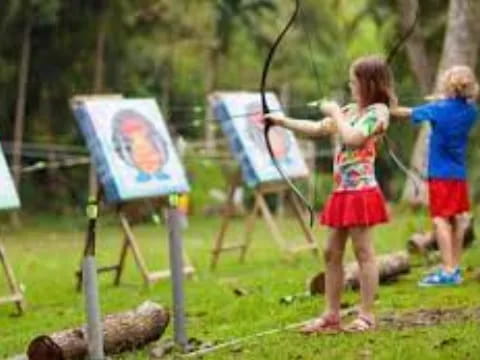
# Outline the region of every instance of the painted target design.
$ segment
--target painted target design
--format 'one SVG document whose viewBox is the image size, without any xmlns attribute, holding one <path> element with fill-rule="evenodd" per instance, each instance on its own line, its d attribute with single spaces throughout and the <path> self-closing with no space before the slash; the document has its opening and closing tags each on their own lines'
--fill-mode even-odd
<svg viewBox="0 0 480 360">
<path fill-rule="evenodd" d="M 169 154 L 166 141 L 162 137 L 160 133 L 146 117 L 137 111 L 127 109 L 116 113 L 113 118 L 112 123 L 112 139 L 116 154 L 127 164 L 137 171 L 136 180 L 139 182 L 146 182 L 156 179 L 163 180 L 170 177 L 162 171 L 169 158 Z"/>
<path fill-rule="evenodd" d="M 263 115 L 261 105 L 257 102 L 252 102 L 246 106 L 247 114 L 247 133 L 252 142 L 263 152 L 267 153 L 267 147 L 264 134 L 264 125 L 262 121 Z M 274 157 L 278 160 L 286 159 L 289 153 L 292 144 L 287 132 L 284 128 L 275 126 L 270 129 L 269 134 L 269 140 L 272 147 Z"/>
</svg>

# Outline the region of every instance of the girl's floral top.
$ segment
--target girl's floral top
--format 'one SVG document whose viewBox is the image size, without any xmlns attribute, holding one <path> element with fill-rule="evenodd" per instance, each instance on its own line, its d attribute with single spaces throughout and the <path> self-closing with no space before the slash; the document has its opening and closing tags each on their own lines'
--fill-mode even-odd
<svg viewBox="0 0 480 360">
<path fill-rule="evenodd" d="M 368 138 L 363 146 L 356 148 L 348 147 L 339 140 L 339 136 L 336 142 L 336 146 L 334 158 L 334 175 L 335 191 L 340 191 L 363 190 L 377 186 L 377 182 L 375 176 L 374 166 L 376 154 L 376 143 L 379 136 L 386 131 L 389 121 L 389 111 L 387 106 L 383 104 L 374 104 L 369 106 L 360 113 L 356 104 L 350 104 L 343 109 L 347 121 L 355 128 L 359 130 Z"/>
</svg>

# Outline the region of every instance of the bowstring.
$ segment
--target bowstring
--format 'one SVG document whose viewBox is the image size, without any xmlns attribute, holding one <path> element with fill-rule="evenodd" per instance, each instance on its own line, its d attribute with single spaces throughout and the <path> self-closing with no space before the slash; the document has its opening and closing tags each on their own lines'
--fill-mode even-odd
<svg viewBox="0 0 480 360">
<path fill-rule="evenodd" d="M 322 93 L 322 84 L 320 79 L 320 75 L 318 71 L 318 65 L 316 59 L 314 55 L 313 42 L 312 37 L 309 31 L 307 31 L 306 25 L 303 20 L 305 17 L 305 13 L 303 4 L 301 1 L 299 12 L 299 20 L 302 28 L 307 40 L 307 47 L 309 56 L 310 64 L 315 80 L 317 87 L 318 94 L 321 95 Z M 317 196 L 317 189 L 318 173 L 316 169 L 316 157 L 313 160 L 313 204 Z M 314 144 L 314 148 L 316 149 L 316 144 Z"/>
</svg>

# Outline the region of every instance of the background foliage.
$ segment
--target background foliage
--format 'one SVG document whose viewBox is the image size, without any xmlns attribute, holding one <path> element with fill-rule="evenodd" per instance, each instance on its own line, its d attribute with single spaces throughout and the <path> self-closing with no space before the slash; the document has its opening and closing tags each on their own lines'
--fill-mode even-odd
<svg viewBox="0 0 480 360">
<path fill-rule="evenodd" d="M 0 3 L 0 133 L 2 141 L 12 141 L 23 31 L 28 21 L 32 18 L 31 45 L 31 60 L 29 64 L 24 142 L 82 145 L 82 140 L 69 108 L 69 97 L 78 94 L 93 93 L 98 60 L 102 61 L 105 69 L 101 79 L 103 93 L 120 93 L 130 97 L 154 97 L 159 101 L 172 131 L 190 140 L 201 140 L 206 114 L 204 110 L 206 93 L 212 89 L 258 90 L 262 67 L 268 49 L 293 10 L 294 2 L 267 0 L 101 0 L 5 0 Z M 386 54 L 398 38 L 398 15 L 391 2 L 376 0 L 324 0 L 303 0 L 301 13 L 294 29 L 290 32 L 278 51 L 269 79 L 269 87 L 280 93 L 291 114 L 303 117 L 319 117 L 304 105 L 308 102 L 323 97 L 342 98 L 349 64 L 355 57 L 372 53 Z M 426 38 L 430 56 L 438 62 L 444 34 L 447 0 L 423 0 L 419 25 Z M 419 101 L 419 88 L 411 74 L 405 54 L 401 50 L 393 64 L 398 92 L 403 103 L 411 104 Z M 49 195 L 47 183 L 57 181 L 58 174 L 50 174 L 47 182 L 41 175 L 25 177 L 21 190 L 27 207 L 32 203 L 29 198 L 33 192 L 38 200 Z M 401 145 L 400 153 L 404 159 L 408 158 L 415 134 L 412 128 L 397 124 L 392 126 L 391 134 Z M 69 183 L 84 196 L 85 171 L 67 170 Z M 402 184 L 402 175 L 389 160 L 384 161 L 396 184 Z M 68 190 L 55 188 L 60 203 L 72 205 Z M 97 44 L 103 30 L 105 37 L 104 53 L 100 53 Z M 24 157 L 24 165 L 37 159 Z M 470 158 L 475 159 L 479 156 L 473 151 Z M 475 178 L 480 176 L 475 172 L 471 175 Z M 38 186 L 45 190 L 38 193 Z"/>
</svg>

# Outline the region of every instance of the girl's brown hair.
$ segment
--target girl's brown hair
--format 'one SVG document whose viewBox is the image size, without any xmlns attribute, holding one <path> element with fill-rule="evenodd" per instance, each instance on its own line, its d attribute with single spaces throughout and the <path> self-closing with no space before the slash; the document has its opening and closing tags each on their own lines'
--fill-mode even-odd
<svg viewBox="0 0 480 360">
<path fill-rule="evenodd" d="M 467 66 L 458 65 L 450 68 L 443 73 L 440 79 L 439 89 L 443 96 L 450 98 L 463 98 L 471 100 L 478 98 L 479 86 L 475 77 L 471 69 Z"/>
<path fill-rule="evenodd" d="M 358 82 L 360 102 L 360 107 L 366 107 L 375 103 L 382 103 L 390 107 L 397 105 L 397 99 L 394 88 L 392 72 L 384 59 L 379 56 L 366 56 L 368 57 L 363 57 L 354 62 L 351 68 L 351 73 Z"/>
</svg>

